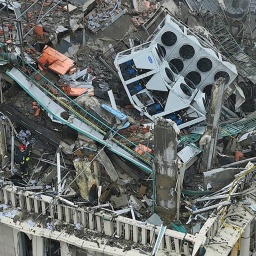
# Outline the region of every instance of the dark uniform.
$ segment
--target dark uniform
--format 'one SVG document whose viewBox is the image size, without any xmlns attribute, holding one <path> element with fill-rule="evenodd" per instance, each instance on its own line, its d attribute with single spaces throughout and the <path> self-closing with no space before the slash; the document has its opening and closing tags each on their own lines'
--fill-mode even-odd
<svg viewBox="0 0 256 256">
<path fill-rule="evenodd" d="M 15 154 L 15 164 L 19 165 L 19 169 L 20 169 L 22 175 L 27 175 L 27 168 L 28 162 L 30 158 L 29 157 L 29 153 L 26 149 L 25 145 L 21 144 L 19 147 L 19 149 Z"/>
</svg>

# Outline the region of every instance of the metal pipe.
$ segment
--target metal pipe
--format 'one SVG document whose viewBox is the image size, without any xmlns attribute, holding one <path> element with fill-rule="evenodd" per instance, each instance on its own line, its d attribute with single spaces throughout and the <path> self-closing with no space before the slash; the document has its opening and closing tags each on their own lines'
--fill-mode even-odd
<svg viewBox="0 0 256 256">
<path fill-rule="evenodd" d="M 155 182 L 156 176 L 155 163 L 153 163 L 152 166 L 152 212 L 155 213 L 155 209 L 156 197 L 156 189 L 155 185 L 156 186 Z"/>
<path fill-rule="evenodd" d="M 29 11 L 32 7 L 38 3 L 38 1 L 36 1 L 27 8 L 26 9 L 25 11 L 16 16 L 16 18 L 18 21 L 21 17 L 22 18 L 23 15 Z"/>
<path fill-rule="evenodd" d="M 70 21 L 70 17 L 69 8 L 69 4 L 68 0 L 66 0 L 67 13 L 68 23 L 68 28 L 70 29 L 71 28 Z"/>
<path fill-rule="evenodd" d="M 101 56 L 99 56 L 98 59 L 112 72 L 115 77 L 119 78 L 118 74 L 117 73 Z"/>
<path fill-rule="evenodd" d="M 14 138 L 15 140 L 14 133 L 14 129 L 12 126 L 11 144 L 11 172 L 13 176 L 14 174 L 14 147 L 15 143 Z"/>
<path fill-rule="evenodd" d="M 229 205 L 232 203 L 230 202 L 224 201 L 226 202 L 222 202 L 218 204 L 217 204 L 207 207 L 203 208 L 193 211 L 193 214 L 196 214 L 207 211 L 217 208 Z"/>
<path fill-rule="evenodd" d="M 58 194 L 61 194 L 62 189 L 61 182 L 61 173 L 60 160 L 60 156 L 61 148 L 59 145 L 59 148 L 57 150 L 57 180 Z"/>
<path fill-rule="evenodd" d="M 222 109 L 226 112 L 231 116 L 235 118 L 238 118 L 238 115 L 223 105 L 222 104 Z"/>
<path fill-rule="evenodd" d="M 45 2 L 45 0 L 43 0 L 43 3 L 41 4 L 41 8 L 38 16 L 37 23 L 39 23 L 39 20 L 40 16 L 42 13 Z"/>
<path fill-rule="evenodd" d="M 37 22 L 35 25 L 39 24 L 41 20 L 53 10 L 61 1 L 59 1 L 55 4 L 54 5 L 54 6 L 49 9 Z M 34 27 L 30 29 L 23 37 L 24 39 L 34 28 Z"/>
<path fill-rule="evenodd" d="M 225 165 L 221 166 L 223 168 L 230 167 L 243 164 L 246 163 L 246 164 L 250 161 L 256 161 L 256 157 L 251 157 L 253 158 L 247 158 L 247 159 L 235 162 Z"/>
</svg>

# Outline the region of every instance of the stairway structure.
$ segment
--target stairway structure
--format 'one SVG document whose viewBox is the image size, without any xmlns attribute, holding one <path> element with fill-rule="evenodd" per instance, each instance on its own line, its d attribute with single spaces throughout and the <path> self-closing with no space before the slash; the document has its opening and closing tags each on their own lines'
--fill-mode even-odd
<svg viewBox="0 0 256 256">
<path fill-rule="evenodd" d="M 40 72 L 28 63 L 25 62 L 27 71 L 26 74 L 18 65 L 5 73 L 13 79 L 50 115 L 53 119 L 74 129 L 80 133 L 85 135 L 105 146 L 111 151 L 131 162 L 139 167 L 146 172 L 150 174 L 152 170 L 151 164 L 153 160 L 153 156 L 147 152 L 139 155 L 134 149 L 139 146 L 135 144 L 122 135 L 118 133 L 118 131 L 104 123 L 95 117 L 70 98 Z M 39 74 L 43 78 L 41 78 L 40 84 L 36 81 L 35 76 Z"/>
</svg>

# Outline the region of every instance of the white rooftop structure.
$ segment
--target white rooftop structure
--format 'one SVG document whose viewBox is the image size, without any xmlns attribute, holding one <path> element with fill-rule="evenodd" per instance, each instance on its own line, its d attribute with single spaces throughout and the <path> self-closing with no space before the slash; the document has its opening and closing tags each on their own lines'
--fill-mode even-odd
<svg viewBox="0 0 256 256">
<path fill-rule="evenodd" d="M 205 42 L 189 31 L 189 29 L 173 19 L 169 14 L 165 17 L 151 37 L 149 42 L 118 53 L 114 62 L 124 87 L 131 102 L 136 109 L 144 114 L 149 118 L 153 120 L 158 117 L 163 117 L 175 121 L 180 128 L 187 127 L 205 120 L 206 109 L 205 108 L 205 91 L 209 91 L 216 80 L 220 77 L 224 77 L 226 82 L 225 86 L 227 87 L 233 82 L 237 75 L 236 67 L 232 64 L 223 60 L 221 54 L 213 50 Z"/>
</svg>

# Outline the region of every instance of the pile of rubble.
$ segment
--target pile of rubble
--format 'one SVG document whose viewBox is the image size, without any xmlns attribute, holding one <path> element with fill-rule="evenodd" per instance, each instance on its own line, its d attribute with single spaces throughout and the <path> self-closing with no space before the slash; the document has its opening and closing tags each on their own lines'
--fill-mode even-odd
<svg viewBox="0 0 256 256">
<path fill-rule="evenodd" d="M 0 76 L 1 90 L 0 96 L 1 182 L 3 186 L 12 185 L 16 189 L 7 188 L 14 194 L 18 190 L 35 191 L 44 196 L 54 198 L 54 206 L 63 205 L 82 210 L 88 214 L 95 212 L 98 220 L 106 215 L 116 218 L 123 216 L 133 221 L 158 227 L 157 239 L 154 244 L 139 250 L 158 252 L 166 227 L 181 233 L 206 236 L 205 227 L 210 222 L 216 221 L 216 229 L 220 230 L 229 226 L 239 229 L 240 235 L 255 214 L 255 191 L 256 125 L 255 106 L 249 102 L 255 100 L 254 61 L 249 55 L 255 44 L 253 34 L 251 38 L 254 44 L 248 44 L 244 52 L 243 40 L 238 41 L 239 32 L 229 31 L 219 16 L 226 12 L 226 18 L 240 20 L 245 11 L 255 16 L 253 6 L 236 6 L 231 10 L 227 0 L 220 5 L 215 1 L 207 3 L 191 0 L 175 5 L 176 17 L 162 7 L 159 2 L 143 1 L 122 2 L 118 1 L 97 1 L 90 6 L 86 3 L 81 6 L 72 0 L 69 5 L 47 1 L 41 8 L 37 1 L 31 5 L 33 12 L 24 5 L 8 5 L 4 8 L 13 17 L 12 21 L 2 18 L 0 30 L 0 59 L 3 72 Z M 72 226 L 46 221 L 43 228 L 59 231 L 63 230 L 89 240 L 80 229 L 82 224 L 78 221 Z M 211 243 L 214 236 L 220 239 L 226 239 L 222 232 L 213 234 L 209 241 L 200 242 L 200 250 L 212 251 Z M 196 255 L 199 249 L 195 239 L 185 255 Z M 113 239 L 130 239 L 130 228 L 125 231 L 123 236 L 110 234 Z M 13 219 L 17 212 L 4 211 L 9 207 L 3 204 L 3 212 Z M 246 211 L 242 217 L 237 214 L 234 205 Z M 16 19 L 21 12 L 27 15 L 28 21 Z M 234 242 L 229 249 L 234 248 L 239 236 L 236 232 Z M 233 215 L 240 218 L 242 225 L 232 219 Z M 231 44 L 238 52 L 237 57 L 229 45 Z M 33 228 L 36 222 L 32 220 L 28 224 Z M 17 32 L 22 32 L 24 37 L 16 37 Z M 224 35 L 229 44 L 220 40 Z M 254 253 L 256 249 L 254 244 L 250 249 Z M 161 247 L 168 247 L 166 240 Z M 119 24 L 125 20 L 131 24 Z M 216 25 L 222 28 L 215 32 Z M 18 25 L 25 23 L 21 30 Z M 114 35 L 107 34 L 116 30 Z M 58 215 L 62 214 L 59 206 Z"/>
</svg>

